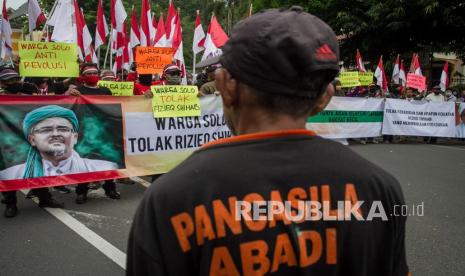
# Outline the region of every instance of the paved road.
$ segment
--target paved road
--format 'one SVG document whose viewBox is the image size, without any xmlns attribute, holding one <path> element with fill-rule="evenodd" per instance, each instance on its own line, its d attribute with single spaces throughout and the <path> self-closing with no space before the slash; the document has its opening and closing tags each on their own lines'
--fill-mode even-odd
<svg viewBox="0 0 465 276">
<path fill-rule="evenodd" d="M 63 195 L 55 193 L 57 198 L 65 202 L 67 209 L 54 212 L 55 216 L 45 210 L 37 207 L 35 203 L 26 199 L 21 193 L 19 203 L 20 215 L 13 219 L 0 218 L 0 275 L 14 276 L 21 275 L 124 275 L 124 259 L 126 248 L 126 242 L 133 214 L 145 189 L 141 184 L 118 186 L 123 198 L 117 201 L 106 198 L 101 189 L 92 191 L 88 203 L 84 205 L 75 205 L 73 195 Z M 408 205 L 424 203 L 424 216 L 410 216 L 407 223 L 407 247 L 408 261 L 413 275 L 465 275 L 465 214 L 465 146 L 436 146 L 420 144 L 380 144 L 378 145 L 352 145 L 352 149 L 395 175 L 401 182 Z M 82 227 L 86 226 L 90 231 Z M 97 249 L 103 250 L 105 254 Z"/>
</svg>

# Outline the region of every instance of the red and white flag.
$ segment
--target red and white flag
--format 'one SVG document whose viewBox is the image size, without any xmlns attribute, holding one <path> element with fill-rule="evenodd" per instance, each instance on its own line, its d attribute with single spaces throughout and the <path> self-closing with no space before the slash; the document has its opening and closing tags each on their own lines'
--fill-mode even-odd
<svg viewBox="0 0 465 276">
<path fill-rule="evenodd" d="M 400 55 L 397 55 L 397 56 L 393 70 L 392 75 L 392 80 L 395 84 L 399 84 L 399 80 L 400 66 L 399 61 L 400 59 Z"/>
<path fill-rule="evenodd" d="M 129 60 L 128 43 L 126 33 L 126 22 L 127 14 L 123 5 L 122 0 L 112 0 L 111 11 L 111 16 L 112 26 L 113 30 L 111 35 L 113 50 L 116 54 L 115 62 L 112 69 L 115 74 L 119 70 L 125 68 L 129 68 Z"/>
<path fill-rule="evenodd" d="M 109 32 L 107 24 L 104 13 L 103 8 L 102 0 L 99 0 L 98 3 L 97 16 L 96 20 L 95 43 L 95 47 L 96 49 L 100 47 L 102 45 L 106 44 L 106 37 L 108 36 Z"/>
<path fill-rule="evenodd" d="M 97 61 L 93 47 L 92 42 L 92 38 L 88 29 L 86 25 L 84 17 L 83 12 L 79 7 L 77 0 L 75 0 L 74 3 L 75 18 L 76 26 L 77 39 L 79 58 L 88 62 L 92 62 L 96 63 Z"/>
<path fill-rule="evenodd" d="M 444 91 L 448 88 L 449 84 L 448 71 L 448 62 L 446 61 L 443 68 L 440 80 L 440 87 L 442 91 Z"/>
<path fill-rule="evenodd" d="M 141 31 L 140 42 L 141 46 L 150 46 L 154 43 L 152 43 L 153 38 L 155 35 L 155 29 L 153 28 L 152 19 L 152 15 L 151 13 L 149 0 L 142 0 L 142 3 L 140 17 L 140 27 Z"/>
<path fill-rule="evenodd" d="M 168 12 L 165 25 L 165 30 L 166 34 L 167 44 L 168 47 L 172 47 L 173 39 L 175 31 L 177 19 L 177 13 L 174 5 L 171 0 L 169 0 L 169 5 Z"/>
<path fill-rule="evenodd" d="M 175 30 L 173 40 L 173 44 L 172 44 L 174 55 L 173 57 L 176 63 L 181 70 L 181 79 L 182 77 L 181 84 L 183 85 L 187 85 L 187 76 L 185 68 L 185 64 L 183 52 L 182 33 L 182 29 L 181 25 L 180 16 L 177 16 L 175 26 Z"/>
<path fill-rule="evenodd" d="M 381 87 L 383 91 L 388 91 L 387 80 L 382 60 L 382 55 L 379 60 L 379 62 L 374 74 L 374 75 L 377 79 L 377 85 Z"/>
<path fill-rule="evenodd" d="M 29 28 L 29 32 L 32 33 L 32 32 L 35 28 L 41 24 L 46 22 L 46 18 L 44 13 L 42 11 L 37 0 L 29 0 L 28 3 L 28 10 Z"/>
<path fill-rule="evenodd" d="M 402 59 L 400 63 L 399 75 L 399 79 L 401 86 L 405 87 L 406 86 L 406 82 L 407 80 L 405 71 L 403 61 Z"/>
<path fill-rule="evenodd" d="M 202 61 L 210 57 L 220 55 L 222 52 L 220 48 L 226 43 L 229 39 L 227 35 L 224 31 L 214 15 L 213 15 L 207 32 L 204 45 L 205 49 L 204 53 L 201 59 Z"/>
<path fill-rule="evenodd" d="M 152 23 L 153 33 L 151 37 L 151 42 L 153 46 L 154 44 L 155 38 L 157 30 L 157 23 L 156 19 L 155 12 L 152 12 L 152 21 L 151 21 Z"/>
<path fill-rule="evenodd" d="M 131 25 L 130 36 L 130 40 L 129 44 L 131 49 L 135 47 L 140 44 L 140 31 L 137 22 L 136 11 L 135 13 L 134 5 L 132 8 Z"/>
<path fill-rule="evenodd" d="M 201 22 L 200 14 L 198 9 L 196 17 L 194 34 L 193 41 L 193 53 L 196 54 L 204 50 L 205 34 L 202 27 Z"/>
<path fill-rule="evenodd" d="M 414 74 L 417 75 L 423 76 L 422 73 L 419 60 L 419 55 L 417 54 L 415 55 L 414 68 Z"/>
<path fill-rule="evenodd" d="M 167 41 L 165 28 L 164 24 L 163 15 L 164 14 L 160 13 L 160 17 L 158 23 L 156 35 L 154 41 L 154 46 L 159 47 L 167 47 Z"/>
<path fill-rule="evenodd" d="M 1 32 L 1 37 L 2 35 L 1 42 L 1 58 L 4 58 L 11 55 L 12 47 L 12 41 L 11 37 L 12 33 L 11 27 L 8 19 L 8 15 L 6 5 L 7 0 L 4 0 L 3 5 L 2 13 Z"/>
<path fill-rule="evenodd" d="M 359 49 L 357 49 L 356 56 L 356 67 L 359 72 L 366 72 L 366 70 L 363 64 L 363 61 L 361 55 L 359 51 Z"/>
</svg>

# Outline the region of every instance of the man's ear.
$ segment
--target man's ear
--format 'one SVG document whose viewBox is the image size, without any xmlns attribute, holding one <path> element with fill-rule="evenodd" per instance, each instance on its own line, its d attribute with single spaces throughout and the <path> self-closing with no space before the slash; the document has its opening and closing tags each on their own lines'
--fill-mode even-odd
<svg viewBox="0 0 465 276">
<path fill-rule="evenodd" d="M 316 104 L 313 108 L 310 113 L 310 116 L 313 116 L 319 113 L 324 110 L 329 103 L 331 99 L 334 95 L 335 94 L 335 90 L 334 86 L 330 83 L 327 87 L 324 93 L 321 95 Z"/>
<path fill-rule="evenodd" d="M 217 89 L 220 93 L 222 97 L 223 103 L 225 107 L 230 107 L 236 103 L 238 99 L 237 88 L 237 82 L 227 70 L 223 68 L 220 68 L 215 71 L 215 84 Z"/>
<path fill-rule="evenodd" d="M 35 139 L 34 141 L 34 136 L 31 134 L 29 134 L 28 137 L 28 141 L 32 146 L 36 146 Z"/>
</svg>

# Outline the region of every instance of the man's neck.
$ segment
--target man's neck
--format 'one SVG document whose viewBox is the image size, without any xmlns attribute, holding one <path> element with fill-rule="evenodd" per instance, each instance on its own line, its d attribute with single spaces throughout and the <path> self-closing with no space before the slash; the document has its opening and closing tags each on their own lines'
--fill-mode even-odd
<svg viewBox="0 0 465 276">
<path fill-rule="evenodd" d="M 238 118 L 235 123 L 235 129 L 236 135 L 240 135 L 247 134 L 263 132 L 279 131 L 295 129 L 305 129 L 306 116 L 302 116 L 299 118 L 295 118 L 291 116 L 284 114 L 277 114 L 268 112 L 261 109 L 249 109 L 245 111 L 243 110 Z"/>
</svg>

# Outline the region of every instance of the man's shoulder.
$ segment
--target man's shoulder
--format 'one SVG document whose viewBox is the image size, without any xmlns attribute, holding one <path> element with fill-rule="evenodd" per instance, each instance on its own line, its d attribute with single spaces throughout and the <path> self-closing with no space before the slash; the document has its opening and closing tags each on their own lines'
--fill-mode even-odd
<svg viewBox="0 0 465 276">
<path fill-rule="evenodd" d="M 17 165 L 16 165 L 0 171 L 0 180 L 20 179 L 24 178 L 23 177 L 25 165 L 25 163 Z"/>
</svg>

